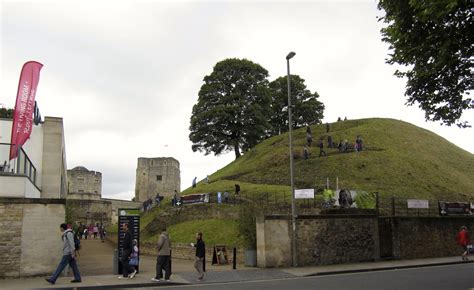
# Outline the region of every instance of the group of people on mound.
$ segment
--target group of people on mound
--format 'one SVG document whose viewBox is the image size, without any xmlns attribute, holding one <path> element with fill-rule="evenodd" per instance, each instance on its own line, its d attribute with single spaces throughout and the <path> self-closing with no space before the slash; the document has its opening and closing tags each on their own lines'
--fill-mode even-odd
<svg viewBox="0 0 474 290">
<path fill-rule="evenodd" d="M 327 148 L 337 148 L 341 152 L 348 152 L 353 150 L 356 152 L 363 151 L 363 143 L 362 139 L 360 135 L 357 136 L 354 144 L 350 144 L 347 140 L 341 140 L 338 144 L 332 140 L 331 134 L 327 136 Z M 306 133 L 306 139 L 307 143 L 303 146 L 303 156 L 305 160 L 309 158 L 310 153 L 308 148 L 311 147 L 313 141 L 312 134 L 310 126 L 307 126 Z M 319 147 L 319 157 L 323 157 L 327 156 L 327 155 L 324 149 L 324 137 L 321 137 L 318 141 L 317 147 Z M 329 129 L 326 130 L 329 131 Z"/>
</svg>

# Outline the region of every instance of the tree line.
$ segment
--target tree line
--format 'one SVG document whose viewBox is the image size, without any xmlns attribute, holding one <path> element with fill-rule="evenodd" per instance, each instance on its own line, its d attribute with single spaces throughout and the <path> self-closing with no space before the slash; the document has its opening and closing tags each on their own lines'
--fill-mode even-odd
<svg viewBox="0 0 474 290">
<path fill-rule="evenodd" d="M 192 142 L 192 150 L 217 155 L 234 150 L 236 159 L 237 158 L 266 138 L 288 132 L 288 109 L 287 76 L 280 77 L 270 82 L 268 71 L 258 64 L 246 59 L 229 58 L 217 63 L 210 74 L 204 77 L 204 82 L 198 94 L 198 101 L 193 107 L 190 123 L 190 133 L 189 137 Z M 324 104 L 318 100 L 319 96 L 317 92 L 312 93 L 305 85 L 305 80 L 297 75 L 290 75 L 291 89 L 291 99 L 293 115 L 293 129 L 320 123 L 323 118 Z"/>
</svg>

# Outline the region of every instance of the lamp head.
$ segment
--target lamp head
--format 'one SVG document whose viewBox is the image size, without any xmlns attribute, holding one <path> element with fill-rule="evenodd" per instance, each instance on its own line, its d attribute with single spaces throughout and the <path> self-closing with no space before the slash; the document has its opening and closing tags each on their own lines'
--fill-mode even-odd
<svg viewBox="0 0 474 290">
<path fill-rule="evenodd" d="M 294 57 L 296 53 L 294 52 L 290 52 L 286 57 L 287 61 L 288 60 Z"/>
</svg>

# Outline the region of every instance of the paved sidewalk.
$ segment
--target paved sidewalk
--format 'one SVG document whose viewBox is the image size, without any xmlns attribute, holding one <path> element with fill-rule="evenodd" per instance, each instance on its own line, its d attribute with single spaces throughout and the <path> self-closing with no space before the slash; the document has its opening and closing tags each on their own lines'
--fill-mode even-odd
<svg viewBox="0 0 474 290">
<path fill-rule="evenodd" d="M 221 266 L 212 266 L 207 262 L 207 271 L 205 280 L 201 282 L 196 281 L 197 275 L 192 266 L 193 262 L 189 260 L 173 259 L 173 274 L 170 282 L 150 282 L 155 273 L 155 257 L 142 255 L 140 263 L 140 272 L 134 279 L 126 280 L 119 280 L 116 275 L 112 275 L 112 259 L 109 251 L 114 249 L 112 245 L 98 241 L 83 242 L 84 247 L 79 261 L 79 265 L 83 279 L 82 283 L 70 284 L 72 273 L 69 273 L 69 277 L 60 277 L 57 281 L 56 285 L 52 286 L 44 280 L 45 277 L 0 280 L 0 289 L 42 289 L 49 288 L 70 289 L 74 287 L 88 289 L 121 288 L 163 286 L 167 285 L 233 282 L 257 280 L 265 280 L 311 276 L 386 270 L 429 266 L 469 263 L 474 261 L 463 262 L 460 257 L 449 257 L 406 260 L 396 260 L 336 265 L 306 267 L 269 269 L 247 268 L 239 265 L 237 270 L 232 270 L 231 265 Z M 90 255 L 98 251 L 102 254 Z"/>
</svg>

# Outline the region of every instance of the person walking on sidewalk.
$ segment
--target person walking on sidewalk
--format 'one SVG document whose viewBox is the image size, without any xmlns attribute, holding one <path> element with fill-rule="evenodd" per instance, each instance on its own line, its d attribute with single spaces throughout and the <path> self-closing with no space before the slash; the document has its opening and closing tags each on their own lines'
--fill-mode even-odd
<svg viewBox="0 0 474 290">
<path fill-rule="evenodd" d="M 60 230 L 62 234 L 61 238 L 63 242 L 63 255 L 61 260 L 54 273 L 50 278 L 46 278 L 46 281 L 51 284 L 54 285 L 56 281 L 60 274 L 68 264 L 73 271 L 74 276 L 74 280 L 71 280 L 71 283 L 81 283 L 81 277 L 76 261 L 76 252 L 74 240 L 74 235 L 72 229 L 68 229 L 67 223 L 62 223 L 60 226 Z"/>
<path fill-rule="evenodd" d="M 132 252 L 133 246 L 132 241 L 132 237 L 130 232 L 128 223 L 123 223 L 122 225 L 122 229 L 124 233 L 125 234 L 121 237 L 122 239 L 122 245 L 121 250 L 122 254 L 121 258 L 122 270 L 122 276 L 117 277 L 120 279 L 127 279 L 132 278 L 136 275 L 137 271 L 132 268 L 129 263 L 129 260 Z"/>
<path fill-rule="evenodd" d="M 153 282 L 158 282 L 162 279 L 163 275 L 163 269 L 165 272 L 165 281 L 169 281 L 171 273 L 170 265 L 171 245 L 168 233 L 166 232 L 166 228 L 163 228 L 157 243 L 158 249 L 158 255 L 156 265 L 156 273 L 155 277 L 150 280 L 155 281 Z"/>
<path fill-rule="evenodd" d="M 464 251 L 461 256 L 462 260 L 465 261 L 470 260 L 468 259 L 469 253 L 468 245 L 470 245 L 470 237 L 466 226 L 462 226 L 457 236 L 457 240 L 458 244 L 462 247 Z"/>
<path fill-rule="evenodd" d="M 201 281 L 204 277 L 204 271 L 203 266 L 204 268 L 205 252 L 205 244 L 202 237 L 202 233 L 198 232 L 197 234 L 196 232 L 196 243 L 191 243 L 191 246 L 196 248 L 195 259 L 194 267 L 197 271 L 199 275 L 198 277 L 198 281 Z"/>
</svg>

